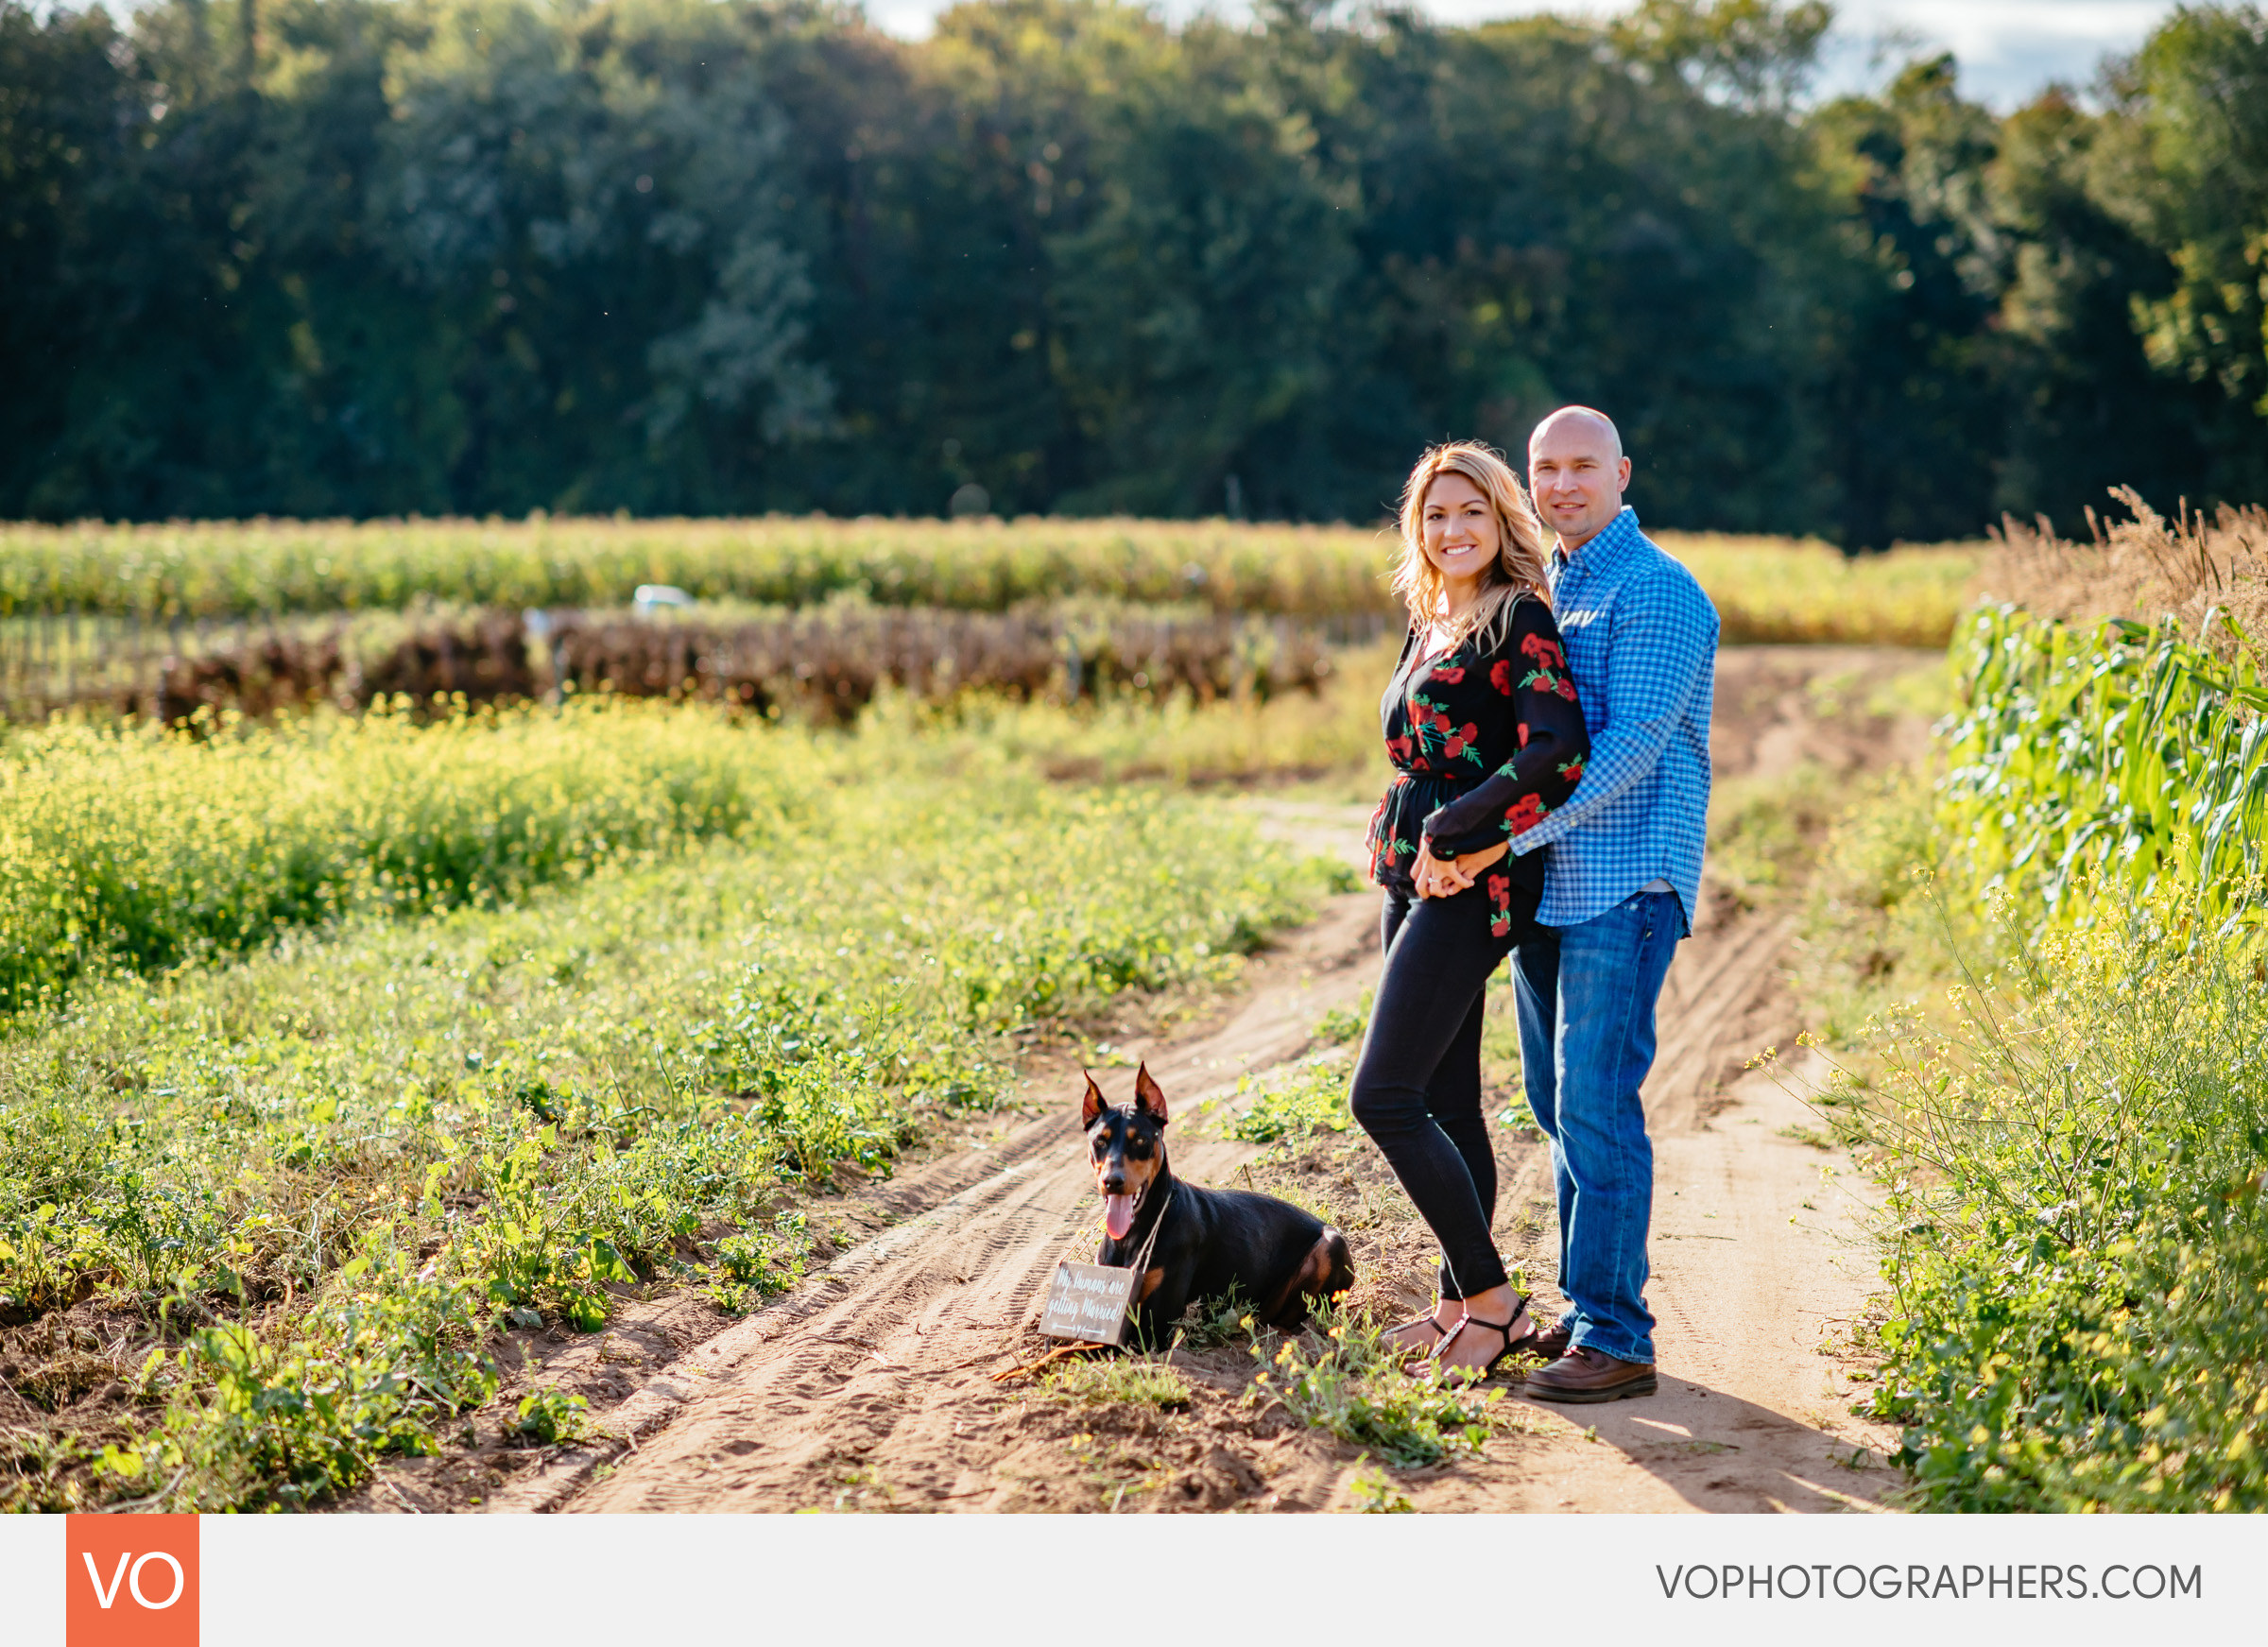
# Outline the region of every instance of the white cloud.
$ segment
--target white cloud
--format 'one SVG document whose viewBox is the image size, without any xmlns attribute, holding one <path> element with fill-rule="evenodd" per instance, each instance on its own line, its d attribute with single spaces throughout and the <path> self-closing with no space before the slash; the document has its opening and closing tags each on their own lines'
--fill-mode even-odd
<svg viewBox="0 0 2268 1647">
<path fill-rule="evenodd" d="M 2005 109 L 2024 100 L 2053 79 L 2084 86 L 2092 80 L 2105 55 L 2133 51 L 2174 8 L 2171 0 L 1849 0 L 1839 9 L 1838 51 L 1828 60 L 1830 77 L 1847 82 L 1864 77 L 1864 45 L 1881 35 L 1894 33 L 1928 49 L 1950 49 L 1957 56 L 1964 92 Z"/>
</svg>

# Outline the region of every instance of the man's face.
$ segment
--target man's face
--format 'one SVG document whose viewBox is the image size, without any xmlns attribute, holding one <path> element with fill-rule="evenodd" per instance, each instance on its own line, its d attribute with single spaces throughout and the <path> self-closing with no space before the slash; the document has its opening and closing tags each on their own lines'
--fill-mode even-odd
<svg viewBox="0 0 2268 1647">
<path fill-rule="evenodd" d="M 1614 439 L 1604 425 L 1590 417 L 1563 417 L 1539 429 L 1529 446 L 1529 479 L 1535 506 L 1545 523 L 1556 531 L 1562 543 L 1571 550 L 1604 529 L 1619 512 L 1631 472 L 1630 461 L 1616 451 Z"/>
</svg>

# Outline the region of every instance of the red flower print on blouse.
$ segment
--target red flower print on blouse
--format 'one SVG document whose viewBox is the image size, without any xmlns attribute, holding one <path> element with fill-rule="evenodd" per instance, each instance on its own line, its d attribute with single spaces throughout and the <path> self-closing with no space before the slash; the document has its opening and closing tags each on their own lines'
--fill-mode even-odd
<svg viewBox="0 0 2268 1647">
<path fill-rule="evenodd" d="M 1415 854 L 1425 819 L 1449 813 L 1441 839 L 1508 839 L 1557 811 L 1573 788 L 1588 742 L 1577 694 L 1565 678 L 1565 655 L 1547 606 L 1522 599 L 1501 637 L 1483 644 L 1476 637 L 1429 663 L 1418 656 L 1418 636 L 1412 634 L 1382 710 L 1382 738 L 1398 772 L 1374 828 L 1374 877 L 1392 885 Z M 1510 932 L 1509 884 L 1494 888 L 1499 935 Z"/>
<path fill-rule="evenodd" d="M 1510 930 L 1509 902 L 1510 881 L 1506 875 L 1491 874 L 1486 879 L 1486 890 L 1493 908 L 1490 930 L 1493 936 L 1506 936 Z"/>
</svg>

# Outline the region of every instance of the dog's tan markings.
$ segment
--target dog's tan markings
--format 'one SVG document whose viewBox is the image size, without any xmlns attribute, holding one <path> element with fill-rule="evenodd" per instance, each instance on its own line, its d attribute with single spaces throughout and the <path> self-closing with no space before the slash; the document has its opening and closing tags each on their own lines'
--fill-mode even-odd
<svg viewBox="0 0 2268 1647">
<path fill-rule="evenodd" d="M 1165 1271 L 1162 1267 L 1155 1267 L 1146 1271 L 1143 1277 L 1138 1298 L 1138 1302 L 1145 1302 L 1164 1280 Z"/>
<path fill-rule="evenodd" d="M 1335 1231 L 1326 1228 L 1273 1300 L 1263 1318 L 1273 1321 L 1283 1318 L 1295 1296 L 1320 1295 L 1331 1279 L 1335 1264 L 1334 1243 L 1337 1239 Z"/>
</svg>

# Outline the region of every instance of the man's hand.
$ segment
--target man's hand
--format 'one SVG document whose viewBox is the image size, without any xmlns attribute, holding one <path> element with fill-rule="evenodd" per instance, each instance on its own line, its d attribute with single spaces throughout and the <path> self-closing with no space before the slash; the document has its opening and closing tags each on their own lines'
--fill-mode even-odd
<svg viewBox="0 0 2268 1647">
<path fill-rule="evenodd" d="M 1509 849 L 1509 843 L 1502 843 L 1479 852 L 1438 860 L 1432 855 L 1430 841 L 1421 837 L 1418 855 L 1412 870 L 1417 894 L 1421 899 L 1452 896 L 1471 886 L 1481 871 L 1503 857 Z"/>
</svg>

